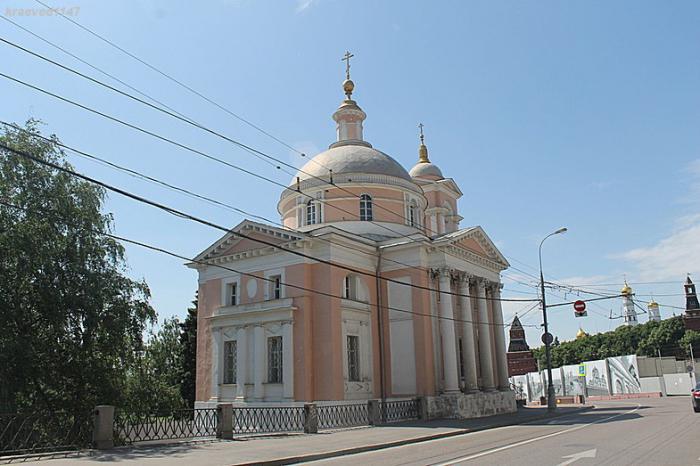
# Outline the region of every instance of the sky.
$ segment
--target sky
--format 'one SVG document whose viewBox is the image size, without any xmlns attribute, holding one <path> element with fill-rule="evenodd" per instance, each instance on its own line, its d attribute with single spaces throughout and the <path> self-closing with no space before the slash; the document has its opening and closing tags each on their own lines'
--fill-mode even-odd
<svg viewBox="0 0 700 466">
<path fill-rule="evenodd" d="M 251 122 L 295 149 L 312 155 L 325 149 L 336 138 L 332 114 L 342 100 L 343 53 L 350 49 L 356 102 L 366 111 L 365 139 L 409 168 L 417 161 L 417 124 L 423 122 L 431 161 L 457 182 L 464 194 L 460 201 L 461 227 L 481 225 L 512 265 L 503 275 L 504 297 L 536 299 L 539 240 L 563 225 L 570 231 L 548 239 L 543 248 L 545 279 L 560 284 L 547 290 L 549 304 L 579 299 L 573 288 L 616 295 L 626 278 L 641 301 L 656 297 L 664 318 L 683 312 L 682 282 L 688 272 L 700 281 L 700 20 L 699 1 L 464 1 L 442 2 L 303 0 L 213 0 L 197 3 L 174 0 L 91 1 L 85 0 L 42 0 L 230 111 L 234 117 L 110 46 L 32 0 L 2 0 L 0 14 L 210 128 L 299 167 L 304 158 L 244 122 Z M 4 121 L 24 122 L 30 117 L 42 119 L 45 133 L 55 133 L 66 144 L 276 221 L 280 187 L 225 167 L 0 77 L 0 113 Z M 0 43 L 0 69 L 5 73 L 186 144 L 286 185 L 292 176 L 234 146 Z M 114 214 L 114 232 L 192 257 L 219 238 L 222 233 L 112 194 L 104 208 Z M 147 281 L 159 317 L 184 316 L 197 288 L 197 275 L 179 260 L 127 245 L 128 274 Z M 71 154 L 68 159 L 79 171 L 231 228 L 244 216 L 146 183 Z M 571 305 L 550 308 L 550 331 L 561 340 L 572 339 L 580 326 L 592 334 L 620 326 L 620 299 L 589 303 L 589 317 L 575 319 Z M 0 21 L 0 36 L 121 88 L 118 84 L 6 21 Z M 539 346 L 541 311 L 529 303 L 504 303 L 504 319 L 520 313 L 531 346 Z"/>
</svg>

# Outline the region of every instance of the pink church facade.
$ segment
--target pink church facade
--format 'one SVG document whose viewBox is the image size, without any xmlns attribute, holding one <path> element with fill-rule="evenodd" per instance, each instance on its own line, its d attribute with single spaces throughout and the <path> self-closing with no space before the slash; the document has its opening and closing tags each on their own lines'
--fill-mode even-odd
<svg viewBox="0 0 700 466">
<path fill-rule="evenodd" d="M 463 192 L 431 162 L 421 133 L 418 162 L 409 172 L 391 157 L 373 148 L 362 136 L 365 114 L 351 97 L 355 85 L 348 79 L 343 84 L 347 97 L 333 116 L 337 124 L 337 141 L 302 167 L 279 199 L 280 227 L 246 220 L 200 254 L 190 266 L 199 272 L 199 297 L 196 400 L 200 407 L 219 402 L 250 403 L 289 403 L 425 396 L 433 400 L 435 410 L 446 409 L 444 399 L 465 397 L 500 407 L 500 412 L 514 409 L 508 381 L 503 319 L 500 301 L 500 273 L 509 265 L 480 226 L 461 228 L 457 202 Z"/>
</svg>

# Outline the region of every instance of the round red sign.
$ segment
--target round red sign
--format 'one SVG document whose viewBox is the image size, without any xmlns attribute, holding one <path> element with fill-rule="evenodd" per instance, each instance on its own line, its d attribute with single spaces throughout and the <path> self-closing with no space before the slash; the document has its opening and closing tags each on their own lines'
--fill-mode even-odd
<svg viewBox="0 0 700 466">
<path fill-rule="evenodd" d="M 575 311 L 580 312 L 584 311 L 586 308 L 586 303 L 583 301 L 579 300 L 574 303 L 574 307 Z"/>
</svg>

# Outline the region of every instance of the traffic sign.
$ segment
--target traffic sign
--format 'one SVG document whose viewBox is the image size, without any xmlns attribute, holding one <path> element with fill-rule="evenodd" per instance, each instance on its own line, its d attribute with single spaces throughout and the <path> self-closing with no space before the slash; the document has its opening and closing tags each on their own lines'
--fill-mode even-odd
<svg viewBox="0 0 700 466">
<path fill-rule="evenodd" d="M 552 334 L 548 332 L 547 333 L 543 333 L 542 338 L 541 337 L 543 343 L 546 345 L 551 345 L 554 339 Z"/>
<path fill-rule="evenodd" d="M 580 377 L 584 377 L 586 375 L 585 364 L 580 364 L 578 370 L 578 374 Z"/>
<path fill-rule="evenodd" d="M 574 311 L 575 317 L 582 317 L 587 316 L 586 306 L 585 302 L 581 300 L 577 300 L 574 304 Z"/>
</svg>

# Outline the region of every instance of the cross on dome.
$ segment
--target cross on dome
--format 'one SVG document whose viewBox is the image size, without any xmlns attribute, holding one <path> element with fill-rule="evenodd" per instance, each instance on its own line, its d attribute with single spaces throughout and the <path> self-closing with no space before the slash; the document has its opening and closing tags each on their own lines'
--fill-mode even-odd
<svg viewBox="0 0 700 466">
<path fill-rule="evenodd" d="M 341 60 L 346 62 L 346 79 L 350 80 L 350 58 L 354 58 L 354 54 L 353 54 L 348 51 L 347 50 L 344 56 Z"/>
</svg>

